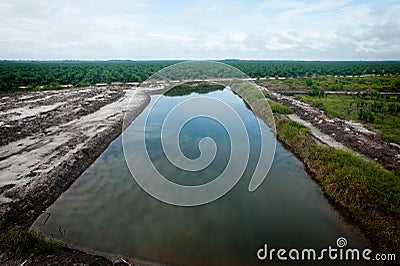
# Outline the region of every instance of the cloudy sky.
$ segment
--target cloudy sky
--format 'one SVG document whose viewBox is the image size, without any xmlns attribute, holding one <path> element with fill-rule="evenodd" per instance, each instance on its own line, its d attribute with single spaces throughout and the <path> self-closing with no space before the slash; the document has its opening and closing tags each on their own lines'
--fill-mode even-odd
<svg viewBox="0 0 400 266">
<path fill-rule="evenodd" d="M 115 0 L 111 1 L 97 0 L 0 0 L 0 59 L 38 59 L 42 60 L 75 59 L 100 60 L 105 59 L 223 59 L 227 58 L 250 59 L 358 60 L 391 59 L 400 60 L 400 0 L 363 1 L 359 0 L 323 0 L 319 1 L 291 0 L 244 1 L 226 0 L 183 1 L 141 0 Z"/>
</svg>

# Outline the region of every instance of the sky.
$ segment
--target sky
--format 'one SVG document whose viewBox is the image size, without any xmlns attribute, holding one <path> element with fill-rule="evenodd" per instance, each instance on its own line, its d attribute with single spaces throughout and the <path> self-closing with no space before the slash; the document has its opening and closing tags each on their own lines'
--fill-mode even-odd
<svg viewBox="0 0 400 266">
<path fill-rule="evenodd" d="M 373 1 L 349 0 L 325 0 L 317 1 L 293 0 L 265 1 L 205 0 L 183 1 L 115 0 L 111 1 L 95 0 L 0 0 L 0 60 L 98 60 L 121 59 L 144 60 L 161 59 L 206 60 L 233 59 L 288 60 L 400 60 L 400 0 Z"/>
</svg>

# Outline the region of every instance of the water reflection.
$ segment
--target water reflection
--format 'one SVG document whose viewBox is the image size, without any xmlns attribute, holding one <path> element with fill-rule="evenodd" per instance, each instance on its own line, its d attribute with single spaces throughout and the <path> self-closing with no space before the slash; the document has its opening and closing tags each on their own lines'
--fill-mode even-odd
<svg viewBox="0 0 400 266">
<path fill-rule="evenodd" d="M 43 230 L 45 234 L 53 236 L 72 244 L 104 252 L 120 254 L 163 263 L 182 265 L 238 265 L 267 264 L 256 259 L 256 251 L 266 243 L 271 247 L 300 248 L 312 247 L 317 249 L 335 245 L 336 239 L 341 236 L 346 237 L 350 247 L 362 247 L 366 245 L 363 239 L 340 219 L 330 206 L 317 187 L 306 173 L 301 163 L 278 143 L 274 162 L 266 180 L 256 191 L 250 193 L 247 188 L 260 150 L 256 143 L 260 136 L 256 118 L 239 97 L 227 89 L 207 93 L 230 103 L 241 116 L 249 133 L 251 150 L 249 163 L 241 180 L 230 192 L 215 202 L 201 206 L 188 208 L 169 205 L 156 200 L 143 191 L 134 181 L 129 172 L 123 157 L 121 137 L 117 138 L 89 169 L 49 208 L 51 216 L 43 226 L 46 216 L 39 217 L 34 226 Z M 160 150 L 159 130 L 166 111 L 178 102 L 197 95 L 194 93 L 184 96 L 165 97 L 151 119 L 153 126 L 146 139 L 146 144 L 150 150 L 150 156 L 156 164 L 172 181 L 190 185 L 208 182 L 220 173 L 226 163 L 230 148 L 227 138 L 227 132 L 215 121 L 204 118 L 195 119 L 182 128 L 180 142 L 184 154 L 195 159 L 198 154 L 198 140 L 205 136 L 212 136 L 221 150 L 210 167 L 200 172 L 189 173 L 180 171 L 166 160 L 164 154 Z M 140 115 L 133 123 L 144 123 L 144 116 Z M 66 233 L 59 235 L 60 226 Z M 267 265 L 281 264 L 275 261 Z M 132 133 L 132 144 L 136 141 Z"/>
</svg>

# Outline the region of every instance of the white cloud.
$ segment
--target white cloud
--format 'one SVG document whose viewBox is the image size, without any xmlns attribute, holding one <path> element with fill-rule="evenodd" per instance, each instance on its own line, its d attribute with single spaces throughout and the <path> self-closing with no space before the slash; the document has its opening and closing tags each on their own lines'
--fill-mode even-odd
<svg viewBox="0 0 400 266">
<path fill-rule="evenodd" d="M 298 0 L 278 1 L 213 1 L 209 0 L 195 1 L 178 1 L 116 0 L 112 1 L 42 0 L 29 1 L 3 0 L 0 4 L 0 59 L 125 59 L 220 59 L 224 58 L 283 59 L 400 59 L 400 1 L 358 1 L 342 0 L 302 1 Z"/>
</svg>

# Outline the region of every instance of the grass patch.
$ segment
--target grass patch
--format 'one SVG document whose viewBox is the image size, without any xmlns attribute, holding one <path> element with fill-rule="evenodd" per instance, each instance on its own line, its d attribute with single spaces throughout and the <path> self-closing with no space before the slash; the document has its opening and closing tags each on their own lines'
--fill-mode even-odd
<svg viewBox="0 0 400 266">
<path fill-rule="evenodd" d="M 300 100 L 311 104 L 326 112 L 328 114 L 345 120 L 356 119 L 358 118 L 357 114 L 357 110 L 353 109 L 351 104 L 354 100 L 352 97 L 344 95 L 330 95 L 326 97 L 315 97 L 307 95 L 299 95 Z"/>
<path fill-rule="evenodd" d="M 16 228 L 9 231 L 0 235 L 0 242 L 1 250 L 5 251 L 13 255 L 11 256 L 20 260 L 29 259 L 35 259 L 39 260 L 47 255 L 53 255 L 60 254 L 66 250 L 66 246 L 59 241 L 51 239 L 48 239 L 41 233 L 31 229 L 20 228 Z"/>
<path fill-rule="evenodd" d="M 289 146 L 293 146 L 294 145 L 296 141 L 304 141 L 309 142 L 308 135 L 310 133 L 310 129 L 306 127 L 302 124 L 298 122 L 289 119 L 285 119 L 279 118 L 281 119 L 275 118 L 278 138 L 284 140 Z"/>
<path fill-rule="evenodd" d="M 282 80 L 257 80 L 256 83 L 264 86 L 275 85 L 281 87 L 285 87 L 292 90 L 315 89 L 334 91 L 367 91 L 371 90 L 378 91 L 389 91 L 396 92 L 400 91 L 400 76 L 398 75 L 382 76 L 358 76 L 346 77 L 321 75 L 310 77 L 294 77 Z"/>
<path fill-rule="evenodd" d="M 394 252 L 400 249 L 400 176 L 385 169 L 377 163 L 365 160 L 351 153 L 330 147 L 317 145 L 309 134 L 309 130 L 290 120 L 280 117 L 276 117 L 277 137 L 304 162 L 312 176 L 317 180 L 326 196 L 349 211 L 354 220 L 358 222 L 365 231 L 369 239 L 381 250 L 387 252 Z"/>
<path fill-rule="evenodd" d="M 355 120 L 360 119 L 360 114 L 361 110 L 369 110 L 370 107 L 374 105 L 378 105 L 382 104 L 382 111 L 367 111 L 374 116 L 373 122 L 370 120 L 368 124 L 369 127 L 378 131 L 380 136 L 384 140 L 400 144 L 400 114 L 397 112 L 390 112 L 389 106 L 395 106 L 399 105 L 397 96 L 392 96 L 387 99 L 382 99 L 378 100 L 370 98 L 361 99 L 355 96 L 341 95 L 331 95 L 319 98 L 306 95 L 299 96 L 301 101 L 309 103 L 324 111 L 329 115 L 346 120 L 354 119 Z"/>
<path fill-rule="evenodd" d="M 290 108 L 282 104 L 272 101 L 273 100 L 268 100 L 269 105 L 273 113 L 282 114 L 292 114 L 293 112 L 294 111 Z"/>
</svg>

